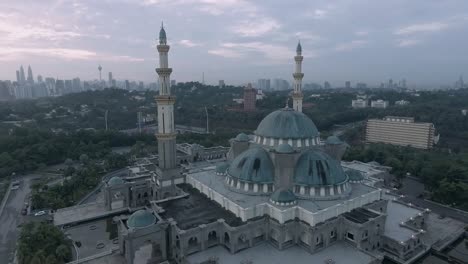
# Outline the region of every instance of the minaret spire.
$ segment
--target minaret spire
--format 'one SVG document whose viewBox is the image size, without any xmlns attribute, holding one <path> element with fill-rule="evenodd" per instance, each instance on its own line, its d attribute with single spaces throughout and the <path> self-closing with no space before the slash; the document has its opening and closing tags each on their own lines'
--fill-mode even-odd
<svg viewBox="0 0 468 264">
<path fill-rule="evenodd" d="M 302 72 L 302 64 L 303 58 L 302 53 L 302 49 L 300 41 L 299 40 L 296 50 L 296 55 L 294 58 L 296 64 L 295 65 L 295 72 L 293 73 L 294 81 L 294 88 L 292 97 L 293 99 L 293 108 L 295 111 L 302 112 L 302 103 L 303 99 L 302 88 L 302 80 L 304 75 Z"/>
</svg>

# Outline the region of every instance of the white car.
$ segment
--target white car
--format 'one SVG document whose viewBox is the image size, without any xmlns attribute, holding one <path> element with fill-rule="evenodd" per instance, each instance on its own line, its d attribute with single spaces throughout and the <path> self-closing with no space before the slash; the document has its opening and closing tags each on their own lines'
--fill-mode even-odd
<svg viewBox="0 0 468 264">
<path fill-rule="evenodd" d="M 44 211 L 41 211 L 37 212 L 33 215 L 36 216 L 41 216 L 46 214 L 46 212 Z"/>
</svg>

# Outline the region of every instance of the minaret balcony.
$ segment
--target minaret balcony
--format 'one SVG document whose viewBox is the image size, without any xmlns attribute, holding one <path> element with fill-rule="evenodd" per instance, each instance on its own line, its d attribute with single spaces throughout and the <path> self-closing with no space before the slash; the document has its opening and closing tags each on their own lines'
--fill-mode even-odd
<svg viewBox="0 0 468 264">
<path fill-rule="evenodd" d="M 303 60 L 303 56 L 299 55 L 294 57 L 295 61 L 297 61 L 302 62 Z"/>
<path fill-rule="evenodd" d="M 293 73 L 293 77 L 296 79 L 302 79 L 304 77 L 304 73 Z"/>
<path fill-rule="evenodd" d="M 156 138 L 159 140 L 171 140 L 176 139 L 176 136 L 177 134 L 173 132 L 174 133 L 156 133 Z"/>
<path fill-rule="evenodd" d="M 300 93 L 293 93 L 292 96 L 293 99 L 303 99 L 303 95 L 302 92 L 298 92 Z"/>
<path fill-rule="evenodd" d="M 156 71 L 158 75 L 170 75 L 172 72 L 172 68 L 156 68 Z"/>
<path fill-rule="evenodd" d="M 170 104 L 174 104 L 176 100 L 176 96 L 170 95 L 158 95 L 154 97 L 157 103 L 158 104 L 164 104 L 168 105 Z"/>
<path fill-rule="evenodd" d="M 161 45 L 157 45 L 157 48 L 158 52 L 168 52 L 170 48 L 170 46 L 165 44 L 159 44 Z"/>
</svg>

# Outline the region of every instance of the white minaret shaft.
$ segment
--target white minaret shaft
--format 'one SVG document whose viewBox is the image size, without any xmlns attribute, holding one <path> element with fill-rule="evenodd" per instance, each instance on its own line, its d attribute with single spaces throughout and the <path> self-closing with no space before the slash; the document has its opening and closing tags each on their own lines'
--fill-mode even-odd
<svg viewBox="0 0 468 264">
<path fill-rule="evenodd" d="M 158 131 L 156 135 L 158 141 L 159 163 L 159 167 L 163 169 L 171 169 L 176 167 L 176 138 L 174 122 L 174 111 L 175 97 L 171 96 L 170 85 L 170 75 L 172 71 L 168 64 L 168 52 L 170 47 L 167 43 L 166 33 L 162 25 L 159 36 L 159 45 L 156 46 L 159 53 L 159 68 L 155 68 L 159 78 L 159 94 L 156 98 L 158 113 Z"/>
<path fill-rule="evenodd" d="M 303 59 L 302 52 L 302 48 L 300 42 L 297 44 L 296 55 L 294 58 L 295 62 L 295 72 L 293 73 L 294 81 L 294 88 L 292 98 L 293 96 L 293 108 L 295 111 L 302 112 L 302 103 L 303 99 L 302 88 L 302 80 L 304 75 L 302 72 L 302 63 Z"/>
</svg>

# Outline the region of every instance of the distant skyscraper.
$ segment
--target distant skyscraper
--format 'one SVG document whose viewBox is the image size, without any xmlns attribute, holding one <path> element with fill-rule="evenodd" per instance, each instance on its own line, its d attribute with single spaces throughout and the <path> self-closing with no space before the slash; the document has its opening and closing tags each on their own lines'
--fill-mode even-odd
<svg viewBox="0 0 468 264">
<path fill-rule="evenodd" d="M 259 79 L 257 82 L 257 88 L 259 89 L 266 90 L 270 90 L 271 88 L 271 83 L 270 79 Z"/>
<path fill-rule="evenodd" d="M 171 80 L 171 87 L 176 85 L 176 80 Z"/>
<path fill-rule="evenodd" d="M 108 75 L 108 86 L 110 87 L 114 86 L 112 84 L 113 77 L 112 72 L 109 72 Z"/>
<path fill-rule="evenodd" d="M 81 92 L 82 88 L 81 90 L 81 82 L 80 78 L 74 78 L 72 81 L 72 91 L 76 93 L 77 92 Z"/>
<path fill-rule="evenodd" d="M 144 84 L 141 80 L 138 85 L 138 90 L 143 91 L 144 89 Z"/>
<path fill-rule="evenodd" d="M 367 84 L 365 83 L 359 82 L 361 83 L 357 83 L 356 86 L 356 88 L 361 89 L 366 89 L 367 88 Z"/>
<path fill-rule="evenodd" d="M 102 75 L 101 74 L 102 70 L 102 66 L 100 65 L 98 66 L 99 74 L 99 80 L 102 81 L 102 77 L 101 79 Z"/>
<path fill-rule="evenodd" d="M 331 89 L 331 86 L 329 82 L 327 81 L 325 81 L 324 84 L 324 89 Z"/>
<path fill-rule="evenodd" d="M 73 92 L 73 84 L 72 80 L 65 80 L 65 86 L 64 93 L 67 94 Z"/>
<path fill-rule="evenodd" d="M 20 71 L 20 83 L 23 84 L 26 82 L 24 69 L 22 65 L 21 64 Z"/>
<path fill-rule="evenodd" d="M 65 88 L 65 82 L 62 80 L 57 79 L 55 83 L 55 95 L 59 96 L 64 94 Z"/>
<path fill-rule="evenodd" d="M 30 64 L 28 67 L 28 75 L 27 79 L 28 83 L 33 84 L 34 84 L 34 80 L 32 70 Z"/>
<path fill-rule="evenodd" d="M 125 80 L 125 90 L 130 90 L 130 84 L 129 80 Z"/>
<path fill-rule="evenodd" d="M 47 95 L 50 96 L 55 96 L 56 94 L 56 83 L 54 78 L 48 77 L 46 79 L 45 77 L 45 82 L 47 91 Z"/>
<path fill-rule="evenodd" d="M 346 81 L 345 84 L 345 88 L 347 88 L 347 89 L 351 88 L 351 82 L 350 81 Z"/>
<path fill-rule="evenodd" d="M 225 86 L 225 84 L 224 80 L 219 80 L 219 88 L 224 88 Z"/>
<path fill-rule="evenodd" d="M 459 89 L 464 88 L 465 83 L 464 85 L 464 83 L 463 76 L 460 76 L 459 79 L 455 84 L 455 89 Z"/>
<path fill-rule="evenodd" d="M 12 99 L 13 97 L 10 91 L 10 86 L 8 82 L 4 81 L 0 81 L 0 101 L 4 101 Z"/>
<path fill-rule="evenodd" d="M 41 83 L 43 82 L 43 77 L 40 75 L 38 75 L 37 78 L 38 82 Z"/>
<path fill-rule="evenodd" d="M 256 97 L 257 92 L 253 87 L 252 89 L 252 85 L 249 83 L 244 89 L 244 111 L 255 111 Z"/>
<path fill-rule="evenodd" d="M 394 87 L 393 80 L 391 79 L 389 79 L 388 84 L 388 88 L 393 88 Z"/>
<path fill-rule="evenodd" d="M 20 73 L 18 69 L 16 72 L 16 77 L 18 85 L 21 81 L 20 78 Z"/>
</svg>

